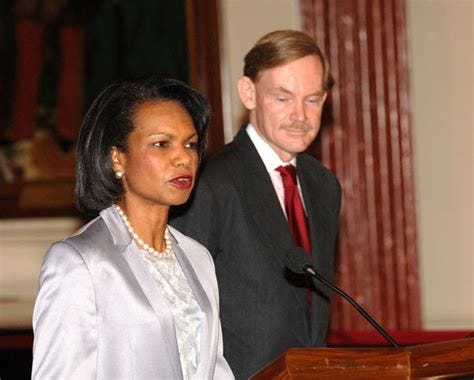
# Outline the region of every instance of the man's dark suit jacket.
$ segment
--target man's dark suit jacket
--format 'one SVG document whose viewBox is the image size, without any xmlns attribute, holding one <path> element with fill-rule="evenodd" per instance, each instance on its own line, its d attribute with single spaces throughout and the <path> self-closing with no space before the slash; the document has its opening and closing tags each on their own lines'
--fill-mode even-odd
<svg viewBox="0 0 474 380">
<path fill-rule="evenodd" d="M 325 289 L 313 289 L 311 316 L 308 324 L 305 279 L 291 274 L 285 268 L 284 260 L 285 252 L 294 246 L 287 223 L 268 173 L 258 153 L 243 127 L 232 142 L 225 146 L 207 161 L 198 180 L 194 195 L 183 209 L 178 210 L 171 224 L 203 244 L 210 250 L 215 262 L 220 295 L 220 314 L 223 328 L 224 354 L 237 378 L 247 378 L 280 354 L 293 347 L 324 346 L 329 318 L 329 292 Z M 297 171 L 308 216 L 311 239 L 313 264 L 321 273 L 331 279 L 333 275 L 333 255 L 338 226 L 340 203 L 340 187 L 336 177 L 317 160 L 305 153 L 297 156 Z"/>
</svg>

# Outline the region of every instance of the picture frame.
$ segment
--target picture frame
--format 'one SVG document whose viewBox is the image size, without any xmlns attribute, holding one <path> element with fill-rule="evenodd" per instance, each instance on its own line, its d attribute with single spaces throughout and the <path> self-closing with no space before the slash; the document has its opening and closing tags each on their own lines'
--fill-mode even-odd
<svg viewBox="0 0 474 380">
<path fill-rule="evenodd" d="M 75 159 L 75 142 L 83 115 L 95 96 L 108 84 L 116 80 L 137 77 L 157 72 L 185 81 L 205 94 L 209 99 L 214 110 L 209 145 L 211 151 L 223 143 L 219 56 L 218 11 L 217 1 L 213 0 L 205 5 L 193 0 L 145 2 L 86 1 L 82 2 L 43 2 L 39 0 L 11 1 L 11 7 L 0 6 L 0 51 L 13 51 L 0 66 L 0 101 L 2 110 L 0 117 L 0 218 L 78 215 L 73 203 Z M 118 35 L 115 29 L 107 30 L 107 21 L 114 17 L 121 20 L 120 30 L 129 30 L 127 35 Z M 137 13 L 150 16 L 142 20 L 123 18 Z M 129 48 L 120 52 L 107 47 L 128 44 Z M 147 24 L 151 35 L 133 29 Z"/>
</svg>

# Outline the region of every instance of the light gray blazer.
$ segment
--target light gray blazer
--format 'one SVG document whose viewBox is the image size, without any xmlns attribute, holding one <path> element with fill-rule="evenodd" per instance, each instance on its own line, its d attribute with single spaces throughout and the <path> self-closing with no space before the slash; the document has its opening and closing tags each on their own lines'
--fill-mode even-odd
<svg viewBox="0 0 474 380">
<path fill-rule="evenodd" d="M 122 221 L 114 208 L 110 207 L 102 211 L 99 216 L 68 238 L 51 246 L 45 257 L 40 276 L 40 286 L 33 314 L 34 341 L 32 379 L 182 379 L 182 374 L 172 313 L 166 299 L 154 281 Z M 213 262 L 209 253 L 203 246 L 170 226 L 174 252 L 204 314 L 201 333 L 201 342 L 196 379 L 232 379 L 233 375 L 222 353 L 222 336 L 219 318 L 219 298 Z"/>
</svg>

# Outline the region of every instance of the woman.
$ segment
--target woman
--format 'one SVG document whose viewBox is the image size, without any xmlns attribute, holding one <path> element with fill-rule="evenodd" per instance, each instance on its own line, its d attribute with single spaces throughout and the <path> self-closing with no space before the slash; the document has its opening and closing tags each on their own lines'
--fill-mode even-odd
<svg viewBox="0 0 474 380">
<path fill-rule="evenodd" d="M 194 184 L 197 167 L 205 149 L 205 138 L 210 116 L 209 104 L 199 93 L 179 81 L 160 77 L 151 78 L 114 84 L 105 89 L 94 102 L 85 117 L 78 139 L 75 197 L 78 209 L 87 214 L 99 214 L 96 218 L 69 237 L 52 245 L 46 255 L 40 277 L 40 287 L 33 315 L 34 340 L 32 377 L 40 379 L 130 379 L 167 378 L 227 379 L 234 378 L 222 354 L 221 328 L 218 313 L 218 292 L 212 259 L 204 247 L 166 224 L 170 206 L 182 204 L 188 199 Z"/>
</svg>

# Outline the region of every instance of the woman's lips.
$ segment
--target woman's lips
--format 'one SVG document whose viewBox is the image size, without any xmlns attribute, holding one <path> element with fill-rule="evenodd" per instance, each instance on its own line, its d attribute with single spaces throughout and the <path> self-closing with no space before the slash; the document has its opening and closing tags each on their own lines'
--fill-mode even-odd
<svg viewBox="0 0 474 380">
<path fill-rule="evenodd" d="M 183 175 L 174 178 L 169 181 L 169 182 L 178 187 L 185 189 L 189 188 L 192 184 L 193 178 L 191 175 Z"/>
</svg>

